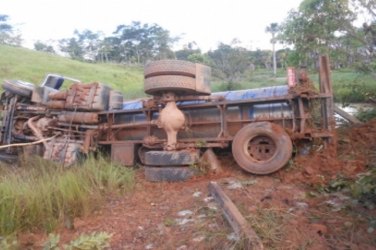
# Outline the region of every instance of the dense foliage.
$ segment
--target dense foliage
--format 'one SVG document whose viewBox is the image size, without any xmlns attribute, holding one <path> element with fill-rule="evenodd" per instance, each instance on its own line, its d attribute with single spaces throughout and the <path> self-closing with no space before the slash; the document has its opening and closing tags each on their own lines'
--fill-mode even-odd
<svg viewBox="0 0 376 250">
<path fill-rule="evenodd" d="M 280 27 L 279 40 L 284 43 L 295 46 L 295 50 L 292 55 L 296 63 L 307 64 L 310 62 L 315 62 L 319 54 L 325 53 L 330 55 L 333 66 L 337 68 L 350 67 L 355 67 L 363 71 L 372 72 L 376 72 L 376 66 L 375 62 L 376 58 L 376 2 L 369 0 L 303 0 L 297 10 L 291 10 L 287 17 Z M 358 22 L 364 18 L 369 21 L 360 26 Z"/>
</svg>

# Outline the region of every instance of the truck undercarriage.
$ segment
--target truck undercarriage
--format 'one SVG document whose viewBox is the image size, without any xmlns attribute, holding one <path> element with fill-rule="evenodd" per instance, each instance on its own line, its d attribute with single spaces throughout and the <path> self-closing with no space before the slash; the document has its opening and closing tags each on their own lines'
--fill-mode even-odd
<svg viewBox="0 0 376 250">
<path fill-rule="evenodd" d="M 294 71 L 289 73 L 289 85 L 249 90 L 221 92 L 211 94 L 209 85 L 210 69 L 203 65 L 173 60 L 153 62 L 145 67 L 145 92 L 153 97 L 137 100 L 124 102 L 121 94 L 102 84 L 96 82 L 85 84 L 73 79 L 74 83 L 66 90 L 60 89 L 65 78 L 57 75 L 48 75 L 40 87 L 20 81 L 5 81 L 3 85 L 4 91 L 1 96 L 2 112 L 1 139 L 1 159 L 10 162 L 16 159 L 19 154 L 37 154 L 47 159 L 61 162 L 67 166 L 72 164 L 90 152 L 101 150 L 110 152 L 112 160 L 128 166 L 141 163 L 149 173 L 157 173 L 166 168 L 185 171 L 191 166 L 198 163 L 203 152 L 208 149 L 231 147 L 232 153 L 238 165 L 246 171 L 255 174 L 269 174 L 282 168 L 292 156 L 293 148 L 311 142 L 317 137 L 325 143 L 330 143 L 333 136 L 333 106 L 328 57 L 323 56 L 320 60 L 320 74 L 319 91 L 315 90 L 305 71 L 300 71 L 297 77 Z"/>
</svg>

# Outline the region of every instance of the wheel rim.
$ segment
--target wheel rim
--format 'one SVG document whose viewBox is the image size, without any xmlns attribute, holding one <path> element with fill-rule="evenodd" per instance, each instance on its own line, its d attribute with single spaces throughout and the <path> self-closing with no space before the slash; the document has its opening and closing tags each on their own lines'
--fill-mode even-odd
<svg viewBox="0 0 376 250">
<path fill-rule="evenodd" d="M 258 136 L 251 138 L 246 145 L 246 150 L 250 157 L 256 161 L 266 161 L 272 158 L 274 155 L 276 151 L 276 145 L 274 141 L 271 137 L 265 136 Z"/>
</svg>

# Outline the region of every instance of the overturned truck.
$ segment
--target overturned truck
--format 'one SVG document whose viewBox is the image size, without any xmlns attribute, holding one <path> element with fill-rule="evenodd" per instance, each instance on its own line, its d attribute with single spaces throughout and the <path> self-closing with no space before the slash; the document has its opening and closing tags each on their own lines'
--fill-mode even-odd
<svg viewBox="0 0 376 250">
<path fill-rule="evenodd" d="M 71 165 L 90 152 L 99 150 L 111 154 L 111 160 L 127 166 L 132 166 L 138 163 L 144 166 L 146 175 L 150 180 L 169 179 L 185 179 L 192 174 L 190 166 L 197 164 L 205 150 L 216 148 L 231 148 L 233 156 L 238 165 L 246 171 L 253 174 L 267 174 L 275 172 L 287 164 L 293 153 L 293 147 L 307 146 L 316 138 L 320 138 L 324 142 L 330 142 L 332 136 L 333 120 L 333 107 L 328 58 L 324 56 L 320 58 L 320 74 L 319 91 L 314 90 L 304 70 L 298 74 L 293 70 L 288 70 L 288 85 L 236 91 L 210 93 L 210 68 L 204 65 L 175 60 L 166 60 L 153 62 L 146 65 L 144 74 L 145 78 L 144 85 L 145 93 L 152 97 L 130 101 L 123 101 L 123 95 L 100 83 L 85 84 L 73 79 L 73 84 L 67 89 L 61 89 L 66 77 L 49 74 L 40 86 L 17 80 L 3 82 L 4 91 L 1 96 L 2 112 L 0 159 L 10 162 L 17 159 L 20 154 L 38 154 L 49 160 L 58 161 L 65 165 Z"/>
</svg>

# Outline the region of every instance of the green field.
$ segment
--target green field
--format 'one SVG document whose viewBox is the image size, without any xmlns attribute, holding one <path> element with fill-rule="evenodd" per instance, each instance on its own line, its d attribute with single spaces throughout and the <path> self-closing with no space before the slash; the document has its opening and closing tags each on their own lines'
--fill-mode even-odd
<svg viewBox="0 0 376 250">
<path fill-rule="evenodd" d="M 39 52 L 28 49 L 0 45 L 0 79 L 1 83 L 5 79 L 18 79 L 28 81 L 37 84 L 41 82 L 47 73 L 55 73 L 79 79 L 84 82 L 89 82 L 98 81 L 106 84 L 122 92 L 126 99 L 130 99 L 145 96 L 143 92 L 143 70 L 141 66 L 113 64 L 104 64 L 81 62 L 43 52 Z M 352 70 L 337 70 L 332 73 L 333 84 L 336 102 L 341 102 L 345 103 L 354 102 L 365 102 L 370 95 L 375 96 L 376 90 L 376 79 L 374 75 L 359 73 Z M 271 72 L 264 69 L 259 70 L 247 72 L 238 83 L 233 84 L 231 89 L 243 89 L 263 87 L 286 84 L 286 72 L 280 69 L 276 77 L 272 76 Z M 213 77 L 212 84 L 212 92 L 227 90 L 227 83 Z M 313 82 L 318 83 L 318 75 L 313 72 L 310 75 Z"/>
<path fill-rule="evenodd" d="M 143 95 L 143 82 L 142 67 L 108 64 L 97 64 L 80 62 L 59 56 L 47 53 L 34 51 L 29 49 L 6 46 L 0 45 L 0 79 L 1 83 L 5 79 L 16 79 L 23 80 L 38 84 L 42 81 L 47 73 L 54 73 L 75 78 L 85 82 L 92 82 L 97 81 L 108 85 L 122 92 L 127 99 L 138 97 Z"/>
</svg>

